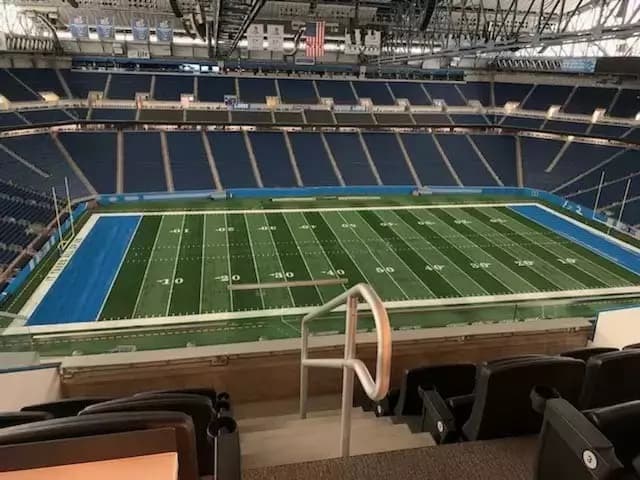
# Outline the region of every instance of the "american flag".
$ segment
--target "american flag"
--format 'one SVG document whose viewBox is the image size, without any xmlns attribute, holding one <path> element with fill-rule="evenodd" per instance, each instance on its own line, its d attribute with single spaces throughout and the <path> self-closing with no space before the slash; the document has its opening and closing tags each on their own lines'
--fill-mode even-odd
<svg viewBox="0 0 640 480">
<path fill-rule="evenodd" d="M 306 45 L 306 49 L 305 53 L 307 57 L 314 57 L 312 58 L 322 57 L 324 54 L 325 26 L 325 21 L 319 21 L 317 22 L 311 22 L 307 23 L 305 29 Z"/>
</svg>

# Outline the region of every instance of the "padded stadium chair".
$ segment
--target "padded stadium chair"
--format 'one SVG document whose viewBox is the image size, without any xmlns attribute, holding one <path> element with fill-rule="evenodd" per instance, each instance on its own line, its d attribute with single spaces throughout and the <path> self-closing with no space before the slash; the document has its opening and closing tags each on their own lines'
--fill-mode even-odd
<svg viewBox="0 0 640 480">
<path fill-rule="evenodd" d="M 640 378 L 640 349 L 631 349 L 597 355 L 590 358 L 586 365 L 586 371 L 579 405 L 582 410 L 608 406 L 640 399 L 640 382 L 636 379 Z"/>
<path fill-rule="evenodd" d="M 12 445 L 82 437 L 92 437 L 100 435 L 152 429 L 169 428 L 174 430 L 176 439 L 178 459 L 178 480 L 199 480 L 194 429 L 193 423 L 188 415 L 178 412 L 132 412 L 112 413 L 60 418 L 15 426 L 0 430 L 0 445 Z"/>
<path fill-rule="evenodd" d="M 560 354 L 560 356 L 578 359 L 586 362 L 593 356 L 605 353 L 615 352 L 620 350 L 618 348 L 610 347 L 590 347 L 588 348 L 584 348 L 567 351 Z"/>
<path fill-rule="evenodd" d="M 34 422 L 51 419 L 54 417 L 48 412 L 28 411 L 22 411 L 20 412 L 0 412 L 0 428 L 4 428 Z"/>
<path fill-rule="evenodd" d="M 626 470 L 631 471 L 635 460 L 640 457 L 640 401 L 633 401 L 626 403 L 584 411 L 583 413 L 606 437 L 613 445 L 615 449 L 616 456 L 624 466 Z"/>
<path fill-rule="evenodd" d="M 541 425 L 541 417 L 530 408 L 529 397 L 532 388 L 537 385 L 542 385 L 556 389 L 565 400 L 577 405 L 585 369 L 584 362 L 576 359 L 560 357 L 534 357 L 490 364 L 482 367 L 478 374 L 474 403 L 469 419 L 462 428 L 465 438 L 469 440 L 488 439 L 537 433 Z"/>
<path fill-rule="evenodd" d="M 156 395 L 122 398 L 89 406 L 80 412 L 80 416 L 115 412 L 168 411 L 174 411 L 181 412 L 191 417 L 194 426 L 198 461 L 200 475 L 213 475 L 215 467 L 214 447 L 208 435 L 209 424 L 214 420 L 215 414 L 210 399 L 204 396 L 189 394 L 175 394 L 168 393 Z"/>
<path fill-rule="evenodd" d="M 387 396 L 376 407 L 376 415 L 381 416 L 392 414 L 399 417 L 404 416 L 416 416 L 422 414 L 422 402 L 418 394 L 418 387 L 425 389 L 431 389 L 436 388 L 443 398 L 447 398 L 470 393 L 473 391 L 476 368 L 474 364 L 452 364 L 448 365 L 433 365 L 405 370 L 400 388 L 391 390 Z"/>
<path fill-rule="evenodd" d="M 477 371 L 475 389 L 473 394 L 446 400 L 440 396 L 437 389 L 420 392 L 424 403 L 424 417 L 423 422 L 436 440 L 442 443 L 458 439 L 459 430 L 463 439 L 472 440 L 489 439 L 538 433 L 542 419 L 530 409 L 529 393 L 535 385 L 545 385 L 555 388 L 570 402 L 577 403 L 584 373 L 584 362 L 570 358 L 543 356 L 525 356 L 488 362 L 479 366 Z M 469 404 L 471 408 L 467 421 L 460 413 L 468 411 Z"/>
<path fill-rule="evenodd" d="M 628 345 L 627 345 L 623 347 L 623 350 L 640 349 L 640 343 L 636 343 Z"/>
<path fill-rule="evenodd" d="M 72 416 L 76 416 L 80 411 L 89 406 L 94 404 L 112 400 L 114 397 L 77 397 L 28 406 L 21 408 L 21 411 L 42 411 L 50 413 L 55 418 L 59 418 Z"/>
<path fill-rule="evenodd" d="M 141 392 L 134 395 L 135 397 L 169 393 L 188 394 L 200 395 L 210 399 L 214 409 L 218 412 L 231 412 L 230 395 L 225 392 L 216 392 L 216 390 L 211 388 L 202 387 L 200 388 L 196 387 L 194 388 L 188 388 L 168 390 L 160 390 Z"/>
<path fill-rule="evenodd" d="M 612 442 L 568 401 L 553 395 L 548 398 L 540 398 L 535 389 L 531 394 L 532 404 L 535 411 L 545 415 L 538 443 L 538 451 L 534 469 L 533 480 L 553 480 L 560 479 L 583 480 L 628 480 L 640 478 L 633 474 L 626 475 L 624 467 L 616 455 Z"/>
</svg>

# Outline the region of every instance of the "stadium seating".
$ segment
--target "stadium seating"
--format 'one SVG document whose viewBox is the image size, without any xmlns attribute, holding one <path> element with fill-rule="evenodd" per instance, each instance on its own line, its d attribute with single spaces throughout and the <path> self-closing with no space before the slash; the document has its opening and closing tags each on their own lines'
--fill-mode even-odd
<svg viewBox="0 0 640 480">
<path fill-rule="evenodd" d="M 244 138 L 243 133 L 231 132 L 227 133 L 219 132 L 207 132 L 207 137 L 210 143 L 214 159 L 219 171 L 223 188 L 257 187 L 257 181 L 254 174 Z"/>
<path fill-rule="evenodd" d="M 561 353 L 561 356 L 573 358 L 581 360 L 586 362 L 590 357 L 604 353 L 614 352 L 619 350 L 617 348 L 605 347 L 587 347 L 589 348 L 584 348 L 572 350 Z"/>
<path fill-rule="evenodd" d="M 264 187 L 295 187 L 297 183 L 283 134 L 279 132 L 250 132 L 249 137 Z"/>
<path fill-rule="evenodd" d="M 332 186 L 339 185 L 339 181 L 334 170 L 320 135 L 316 133 L 306 132 L 296 132 L 294 133 L 288 133 L 292 148 L 298 164 L 302 181 L 305 186 Z"/>
<path fill-rule="evenodd" d="M 160 142 L 160 134 L 156 132 L 129 132 L 124 138 L 124 192 L 154 192 L 166 191 L 167 187 Z"/>
<path fill-rule="evenodd" d="M 590 357 L 587 363 L 584 383 L 580 397 L 580 408 L 585 409 L 603 407 L 634 400 L 640 400 L 640 383 L 633 381 L 628 381 L 640 371 L 640 350 L 633 349 L 600 354 Z"/>
<path fill-rule="evenodd" d="M 29 411 L 22 411 L 18 412 L 4 412 L 0 413 L 0 429 L 23 424 L 46 420 L 53 418 L 51 414 L 47 412 Z"/>
<path fill-rule="evenodd" d="M 213 177 L 206 154 L 201 132 L 167 132 L 167 146 L 172 168 L 174 186 L 176 190 L 208 190 L 215 189 Z"/>
<path fill-rule="evenodd" d="M 20 410 L 23 412 L 44 412 L 48 413 L 55 418 L 60 418 L 76 416 L 82 410 L 92 405 L 112 400 L 112 397 L 75 397 L 73 398 L 63 399 L 46 403 L 37 404 L 25 406 Z"/>
</svg>

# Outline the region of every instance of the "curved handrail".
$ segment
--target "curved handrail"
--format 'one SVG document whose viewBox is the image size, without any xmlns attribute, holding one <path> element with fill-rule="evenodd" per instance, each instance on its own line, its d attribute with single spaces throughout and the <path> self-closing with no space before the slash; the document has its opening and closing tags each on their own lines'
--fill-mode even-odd
<svg viewBox="0 0 640 480">
<path fill-rule="evenodd" d="M 301 323 L 301 377 L 300 414 L 302 418 L 306 418 L 308 383 L 307 367 L 343 368 L 342 437 L 341 449 L 343 456 L 348 456 L 349 447 L 350 412 L 353 394 L 353 372 L 357 375 L 366 394 L 374 401 L 380 401 L 388 392 L 390 379 L 392 348 L 391 329 L 387 312 L 383 302 L 373 288 L 369 284 L 359 283 L 304 317 Z M 346 303 L 345 346 L 344 358 L 308 359 L 309 323 L 323 315 Z M 363 299 L 369 306 L 375 322 L 377 342 L 376 377 L 374 381 L 366 365 L 355 357 L 355 352 L 359 298 Z"/>
</svg>

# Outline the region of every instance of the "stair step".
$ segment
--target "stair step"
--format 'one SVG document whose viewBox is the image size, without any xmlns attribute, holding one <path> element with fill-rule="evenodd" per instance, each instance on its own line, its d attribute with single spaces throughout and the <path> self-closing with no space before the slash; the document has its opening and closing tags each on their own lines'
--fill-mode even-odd
<svg viewBox="0 0 640 480">
<path fill-rule="evenodd" d="M 298 413 L 274 416 L 269 416 L 238 420 L 239 431 L 243 433 L 293 427 L 299 424 L 305 424 L 312 425 L 316 423 L 321 423 L 330 422 L 332 418 L 339 422 L 341 414 L 340 410 L 326 410 L 322 411 L 308 412 L 306 419 L 301 419 Z M 352 411 L 352 419 L 363 418 L 372 418 L 371 414 L 362 410 L 361 408 L 354 408 Z"/>
<path fill-rule="evenodd" d="M 284 428 L 247 432 L 240 430 L 240 434 L 243 468 L 252 468 L 260 466 L 271 466 L 340 457 L 339 447 L 340 425 L 339 417 L 321 417 L 297 422 Z M 405 424 L 394 424 L 385 419 L 371 418 L 353 418 L 351 434 L 351 455 L 356 455 L 422 447 L 435 445 L 432 438 L 428 433 L 412 434 Z"/>
</svg>

